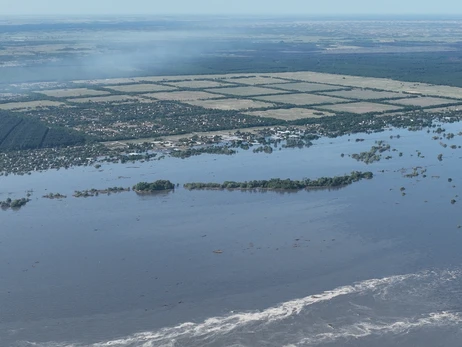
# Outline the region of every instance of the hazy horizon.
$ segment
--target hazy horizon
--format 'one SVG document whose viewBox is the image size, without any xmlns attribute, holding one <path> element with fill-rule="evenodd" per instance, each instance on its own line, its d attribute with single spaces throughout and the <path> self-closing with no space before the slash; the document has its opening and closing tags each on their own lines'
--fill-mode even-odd
<svg viewBox="0 0 462 347">
<path fill-rule="evenodd" d="M 422 2 L 414 0 L 407 1 L 391 0 L 385 3 L 374 3 L 363 0 L 352 0 L 347 3 L 340 0 L 330 0 L 315 4 L 310 4 L 302 0 L 288 0 L 283 3 L 258 0 L 250 2 L 243 0 L 228 1 L 220 0 L 198 0 L 194 1 L 180 0 L 175 0 L 163 3 L 155 3 L 145 0 L 134 0 L 130 2 L 118 0 L 101 0 L 97 1 L 83 0 L 71 3 L 55 0 L 44 1 L 30 0 L 7 1 L 0 0 L 0 4 L 4 7 L 2 16 L 16 16 L 33 15 L 37 16 L 60 15 L 245 15 L 285 16 L 289 15 L 306 16 L 365 16 L 416 15 L 462 15 L 462 3 L 452 0 L 444 0 L 437 2 Z"/>
</svg>

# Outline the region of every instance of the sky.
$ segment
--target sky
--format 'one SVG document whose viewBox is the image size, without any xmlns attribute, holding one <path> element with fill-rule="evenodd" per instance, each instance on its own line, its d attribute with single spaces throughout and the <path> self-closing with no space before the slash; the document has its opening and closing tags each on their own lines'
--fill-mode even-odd
<svg viewBox="0 0 462 347">
<path fill-rule="evenodd" d="M 88 15 L 141 14 L 145 15 L 168 14 L 227 14 L 254 15 L 258 14 L 267 15 L 315 15 L 319 14 L 330 15 L 383 14 L 462 14 L 462 1 L 457 0 L 325 0 L 192 0 L 0 0 L 0 15 L 54 15 L 59 14 Z"/>
</svg>

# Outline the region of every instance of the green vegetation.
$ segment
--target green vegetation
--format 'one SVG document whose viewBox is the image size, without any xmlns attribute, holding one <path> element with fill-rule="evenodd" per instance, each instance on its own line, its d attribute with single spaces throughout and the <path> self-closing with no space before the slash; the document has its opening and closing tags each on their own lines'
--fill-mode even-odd
<svg viewBox="0 0 462 347">
<path fill-rule="evenodd" d="M 253 153 L 259 153 L 263 152 L 269 154 L 271 154 L 273 152 L 273 148 L 271 146 L 267 145 L 263 146 L 259 146 L 258 148 L 253 149 Z"/>
<path fill-rule="evenodd" d="M 0 208 L 4 210 L 10 209 L 18 209 L 26 205 L 30 200 L 31 199 L 25 198 L 17 199 L 13 200 L 10 198 L 9 198 L 4 201 L 0 201 Z"/>
<path fill-rule="evenodd" d="M 231 155 L 236 154 L 235 150 L 231 149 L 227 146 L 207 146 L 209 147 L 190 148 L 183 150 L 174 150 L 170 152 L 170 156 L 178 158 L 182 158 L 182 159 L 203 154 L 216 154 Z"/>
<path fill-rule="evenodd" d="M 68 146 L 84 143 L 84 137 L 67 129 L 54 127 L 48 127 L 41 122 L 30 118 L 24 118 L 9 114 L 5 112 L 0 112 L 0 150 L 12 150 L 21 149 L 19 150 L 30 149 Z"/>
<path fill-rule="evenodd" d="M 264 190 L 292 190 L 313 189 L 339 187 L 346 186 L 363 179 L 371 179 L 373 176 L 372 172 L 364 172 L 353 171 L 350 175 L 330 177 L 323 177 L 314 180 L 308 179 L 300 180 L 282 179 L 276 178 L 268 180 L 258 180 L 241 182 L 227 181 L 221 184 L 219 183 L 185 183 L 183 187 L 189 190 L 208 189 L 226 189 L 249 190 L 253 189 Z"/>
<path fill-rule="evenodd" d="M 81 197 L 92 197 L 100 195 L 98 194 L 103 194 L 110 195 L 111 193 L 115 193 L 126 192 L 130 191 L 130 188 L 118 187 L 108 187 L 110 188 L 99 190 L 94 188 L 89 190 L 79 191 L 75 191 L 74 195 L 73 196 L 78 198 Z"/>
<path fill-rule="evenodd" d="M 44 195 L 43 198 L 52 199 L 60 199 L 67 198 L 67 196 L 65 195 L 63 195 L 59 193 L 51 193 Z"/>
<path fill-rule="evenodd" d="M 133 190 L 138 193 L 147 193 L 159 191 L 172 190 L 176 187 L 175 186 L 174 184 L 168 180 L 158 180 L 156 181 L 151 183 L 145 182 L 140 182 L 133 186 Z"/>
<path fill-rule="evenodd" d="M 380 161 L 382 156 L 381 153 L 385 152 L 390 150 L 390 145 L 385 143 L 382 141 L 376 141 L 377 146 L 372 146 L 372 148 L 367 152 L 362 152 L 358 154 L 352 154 L 351 156 L 352 158 L 358 160 L 356 161 L 361 161 L 367 164 L 370 164 L 377 161 Z"/>
</svg>

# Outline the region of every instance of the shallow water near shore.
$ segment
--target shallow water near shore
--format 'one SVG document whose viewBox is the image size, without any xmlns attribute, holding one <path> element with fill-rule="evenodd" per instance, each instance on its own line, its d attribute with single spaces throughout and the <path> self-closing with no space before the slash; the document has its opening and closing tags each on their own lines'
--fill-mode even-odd
<svg viewBox="0 0 462 347">
<path fill-rule="evenodd" d="M 311 148 L 277 150 L 269 154 L 242 151 L 234 156 L 203 155 L 182 160 L 173 158 L 143 163 L 107 164 L 98 169 L 87 167 L 0 178 L 0 199 L 23 197 L 28 190 L 33 190 L 32 201 L 18 211 L 0 211 L 0 342 L 6 346 L 369 346 L 434 346 L 436 342 L 448 346 L 458 346 L 462 337 L 462 254 L 459 249 L 462 242 L 460 203 L 449 203 L 462 195 L 461 149 L 444 148 L 425 131 L 394 130 L 368 135 L 360 134 L 316 141 Z M 266 179 L 275 177 L 297 179 L 348 174 L 353 170 L 374 172 L 374 177 L 341 189 L 292 192 L 188 191 L 180 187 L 185 182 Z M 126 192 L 90 198 L 73 198 L 73 190 L 118 186 L 128 187 L 140 181 L 150 181 L 166 178 L 181 185 L 174 192 L 148 195 Z M 351 159 L 347 155 L 369 150 L 376 140 L 384 140 L 398 151 L 389 153 L 393 158 L 368 165 Z M 417 165 L 427 169 L 426 177 L 405 178 L 401 169 L 410 174 Z M 50 192 L 68 195 L 65 200 L 49 200 L 40 197 Z M 462 126 L 456 123 L 442 126 L 449 132 L 458 133 Z M 462 136 L 456 137 L 443 143 L 462 145 Z M 443 161 L 436 160 L 439 153 L 443 153 Z"/>
</svg>

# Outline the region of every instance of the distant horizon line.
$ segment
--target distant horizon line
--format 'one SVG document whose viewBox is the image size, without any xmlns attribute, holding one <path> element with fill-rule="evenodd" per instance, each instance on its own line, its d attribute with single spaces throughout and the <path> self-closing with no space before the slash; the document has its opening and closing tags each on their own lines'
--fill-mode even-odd
<svg viewBox="0 0 462 347">
<path fill-rule="evenodd" d="M 283 14 L 271 13 L 214 13 L 194 13 L 190 14 L 182 13 L 152 13 L 148 14 L 134 13 L 80 13 L 76 14 L 66 13 L 45 13 L 41 14 L 31 13 L 18 14 L 20 13 L 0 14 L 0 18 L 13 17 L 32 17 L 36 18 L 45 17 L 101 17 L 101 18 L 108 17 L 176 17 L 260 17 L 271 17 L 279 18 L 283 17 L 296 18 L 315 18 L 319 17 L 326 18 L 340 18 L 357 17 L 366 18 L 370 17 L 377 18 L 404 17 L 418 17 L 437 18 L 446 17 L 453 18 L 462 17 L 462 12 L 460 13 L 403 13 L 390 13 L 386 14 L 382 13 L 346 13 L 342 14 L 322 13 L 300 14 L 292 13 Z"/>
</svg>

